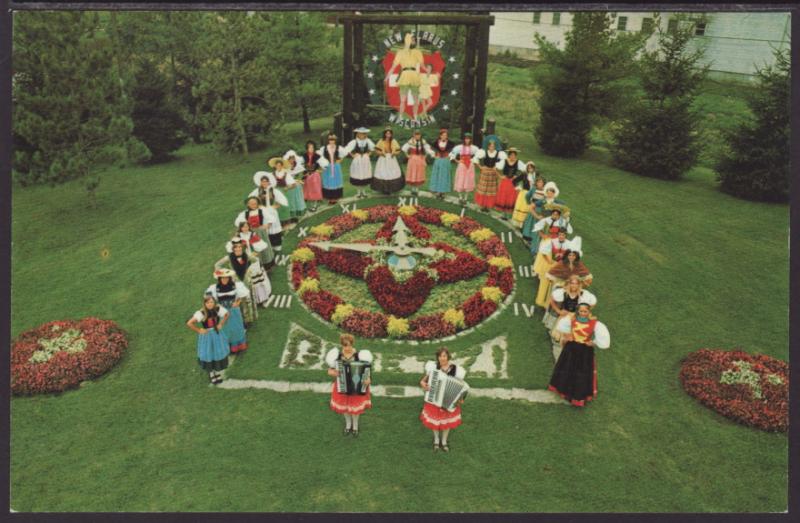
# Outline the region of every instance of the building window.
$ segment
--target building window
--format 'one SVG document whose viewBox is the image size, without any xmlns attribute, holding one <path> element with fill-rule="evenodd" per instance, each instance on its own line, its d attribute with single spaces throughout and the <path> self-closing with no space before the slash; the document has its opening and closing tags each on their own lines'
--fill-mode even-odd
<svg viewBox="0 0 800 523">
<path fill-rule="evenodd" d="M 643 17 L 641 31 L 647 33 L 651 32 L 653 29 L 653 18 L 645 17 L 644 19 Z"/>
<path fill-rule="evenodd" d="M 677 31 L 678 27 L 678 20 L 676 19 L 670 19 L 668 22 L 668 32 L 670 33 L 674 33 Z"/>
<path fill-rule="evenodd" d="M 704 36 L 707 24 L 704 22 L 697 22 L 695 26 L 695 30 L 694 32 L 695 36 Z"/>
<path fill-rule="evenodd" d="M 541 12 L 534 12 L 533 15 L 533 23 L 535 24 L 539 24 L 541 20 Z"/>
<path fill-rule="evenodd" d="M 554 12 L 553 15 L 552 21 L 552 25 L 560 25 L 560 12 Z"/>
<path fill-rule="evenodd" d="M 624 16 L 619 16 L 617 22 L 618 20 L 617 29 L 619 31 L 625 31 L 627 25 L 628 17 Z"/>
</svg>

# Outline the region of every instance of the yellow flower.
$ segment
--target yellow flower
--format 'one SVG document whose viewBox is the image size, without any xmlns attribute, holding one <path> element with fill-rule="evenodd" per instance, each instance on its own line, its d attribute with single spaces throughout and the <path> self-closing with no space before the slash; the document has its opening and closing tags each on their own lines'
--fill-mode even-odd
<svg viewBox="0 0 800 523">
<path fill-rule="evenodd" d="M 499 287 L 484 287 L 481 289 L 481 293 L 483 300 L 487 301 L 491 301 L 495 303 L 499 303 L 503 296 L 503 294 Z"/>
<path fill-rule="evenodd" d="M 311 261 L 315 258 L 315 254 L 310 248 L 306 247 L 301 247 L 292 252 L 290 257 L 292 261 L 303 262 L 303 263 Z"/>
<path fill-rule="evenodd" d="M 333 226 L 329 225 L 323 223 L 319 225 L 315 226 L 310 229 L 311 234 L 317 236 L 330 236 L 333 232 Z"/>
<path fill-rule="evenodd" d="M 331 321 L 338 326 L 352 314 L 354 309 L 353 305 L 349 304 L 338 304 L 336 307 L 334 312 L 331 317 Z"/>
<path fill-rule="evenodd" d="M 489 229 L 484 227 L 471 232 L 469 236 L 472 241 L 476 243 L 486 240 L 494 236 L 494 232 Z"/>
<path fill-rule="evenodd" d="M 452 213 L 445 212 L 440 216 L 441 223 L 445 226 L 451 226 L 456 223 L 460 220 L 460 216 Z"/>
<path fill-rule="evenodd" d="M 387 328 L 387 332 L 390 337 L 400 338 L 408 334 L 409 330 L 409 323 L 407 319 L 403 318 L 398 318 L 390 314 L 388 321 Z"/>
<path fill-rule="evenodd" d="M 464 315 L 463 311 L 459 309 L 455 309 L 451 308 L 446 310 L 442 318 L 447 322 L 457 327 L 465 327 Z"/>
<path fill-rule="evenodd" d="M 489 258 L 489 264 L 498 268 L 501 269 L 513 267 L 513 263 L 510 258 L 506 257 L 500 257 L 494 256 Z"/>
<path fill-rule="evenodd" d="M 370 214 L 366 211 L 361 209 L 357 209 L 350 212 L 352 216 L 360 221 L 365 221 L 368 219 L 369 215 Z"/>
<path fill-rule="evenodd" d="M 318 279 L 314 278 L 304 278 L 301 282 L 298 288 L 297 293 L 301 296 L 307 292 L 315 292 L 319 291 L 319 283 Z"/>
<path fill-rule="evenodd" d="M 414 206 L 410 205 L 403 205 L 398 208 L 398 212 L 403 215 L 406 216 L 410 216 L 416 214 L 417 210 Z"/>
</svg>

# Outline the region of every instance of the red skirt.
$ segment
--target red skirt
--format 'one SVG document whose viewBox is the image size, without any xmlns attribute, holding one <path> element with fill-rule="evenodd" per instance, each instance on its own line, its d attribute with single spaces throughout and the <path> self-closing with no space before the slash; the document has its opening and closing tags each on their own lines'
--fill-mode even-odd
<svg viewBox="0 0 800 523">
<path fill-rule="evenodd" d="M 322 200 L 322 193 L 321 178 L 319 172 L 313 172 L 311 175 L 307 176 L 304 182 L 303 189 L 304 199 L 308 201 L 318 201 Z"/>
<path fill-rule="evenodd" d="M 457 406 L 455 411 L 451 412 L 426 402 L 420 415 L 420 419 L 425 426 L 432 430 L 445 430 L 458 427 L 462 423 L 461 412 L 461 407 Z"/>
<path fill-rule="evenodd" d="M 359 415 L 372 406 L 371 399 L 371 390 L 367 387 L 367 393 L 363 395 L 355 394 L 351 395 L 341 394 L 336 391 L 336 383 L 333 382 L 330 404 L 331 410 L 340 414 Z"/>
<path fill-rule="evenodd" d="M 503 177 L 499 187 L 496 199 L 495 206 L 497 209 L 505 212 L 513 212 L 517 198 L 517 189 L 515 188 L 510 178 Z"/>
<path fill-rule="evenodd" d="M 417 186 L 421 185 L 425 182 L 426 176 L 426 163 L 424 155 L 412 154 L 409 158 L 406 173 L 406 185 Z"/>
</svg>

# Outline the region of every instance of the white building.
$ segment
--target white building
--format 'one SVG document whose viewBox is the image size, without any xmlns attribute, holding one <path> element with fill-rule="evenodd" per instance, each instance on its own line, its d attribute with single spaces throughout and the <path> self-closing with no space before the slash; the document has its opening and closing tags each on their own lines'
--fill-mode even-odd
<svg viewBox="0 0 800 523">
<path fill-rule="evenodd" d="M 703 14 L 706 19 L 706 25 L 698 24 L 695 30 L 698 44 L 704 45 L 706 49 L 704 60 L 710 64 L 710 71 L 718 75 L 752 76 L 759 67 L 774 62 L 773 49 L 789 49 L 791 29 L 789 12 L 715 12 Z M 537 47 L 533 37 L 536 32 L 563 49 L 565 33 L 571 28 L 573 15 L 569 12 L 549 12 L 492 12 L 495 22 L 490 31 L 490 53 L 495 54 L 510 51 L 522 58 L 534 60 L 538 59 Z M 641 12 L 618 12 L 613 26 L 620 31 L 640 31 L 644 25 L 653 23 L 653 14 Z M 674 13 L 660 12 L 661 26 L 666 30 Z M 657 37 L 653 36 L 648 42 L 648 47 L 653 48 Z"/>
</svg>

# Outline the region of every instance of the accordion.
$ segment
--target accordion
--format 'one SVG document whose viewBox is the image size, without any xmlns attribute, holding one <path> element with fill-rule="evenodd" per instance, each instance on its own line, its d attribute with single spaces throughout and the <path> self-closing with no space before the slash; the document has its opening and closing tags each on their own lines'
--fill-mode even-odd
<svg viewBox="0 0 800 523">
<path fill-rule="evenodd" d="M 337 359 L 336 366 L 338 372 L 337 383 L 337 392 L 341 394 L 352 395 L 358 394 L 362 395 L 367 393 L 367 387 L 364 383 L 370 376 L 371 363 L 364 361 L 357 361 L 345 362 Z"/>
<path fill-rule="evenodd" d="M 455 410 L 458 402 L 466 396 L 470 386 L 464 381 L 437 369 L 434 369 L 428 372 L 428 384 L 430 388 L 425 394 L 424 401 L 427 402 L 451 412 Z"/>
</svg>

